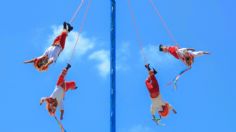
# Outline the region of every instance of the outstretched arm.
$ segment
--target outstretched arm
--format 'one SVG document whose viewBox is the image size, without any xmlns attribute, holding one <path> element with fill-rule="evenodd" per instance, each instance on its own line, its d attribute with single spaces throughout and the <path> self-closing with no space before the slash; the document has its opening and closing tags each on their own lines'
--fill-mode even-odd
<svg viewBox="0 0 236 132">
<path fill-rule="evenodd" d="M 60 110 L 61 114 L 60 116 L 60 120 L 63 120 L 64 112 L 64 110 Z"/>
<path fill-rule="evenodd" d="M 191 53 L 195 56 L 193 57 L 197 57 L 207 54 L 211 54 L 209 52 L 203 51 L 196 51 Z"/>
<path fill-rule="evenodd" d="M 24 61 L 25 64 L 29 63 L 33 63 L 35 61 L 35 57 L 34 59 Z"/>
<path fill-rule="evenodd" d="M 64 100 L 62 100 L 60 106 L 60 114 L 61 112 L 60 116 L 60 120 L 63 120 L 64 112 Z"/>
</svg>

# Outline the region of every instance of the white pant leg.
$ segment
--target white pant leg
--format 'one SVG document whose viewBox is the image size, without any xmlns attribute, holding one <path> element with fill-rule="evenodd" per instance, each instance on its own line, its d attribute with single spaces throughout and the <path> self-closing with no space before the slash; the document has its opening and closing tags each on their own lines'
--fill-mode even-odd
<svg viewBox="0 0 236 132">
<path fill-rule="evenodd" d="M 48 55 L 48 54 L 50 50 L 51 46 L 49 47 L 45 50 L 45 51 L 42 56 Z"/>
<path fill-rule="evenodd" d="M 157 105 L 156 107 L 152 102 L 151 107 L 151 114 L 154 115 L 155 115 L 157 109 Z"/>
<path fill-rule="evenodd" d="M 51 47 L 47 48 L 43 55 L 47 55 L 50 61 L 51 59 L 53 62 L 57 62 L 56 61 L 59 55 L 62 50 L 63 49 L 59 46 L 49 46 Z"/>
</svg>

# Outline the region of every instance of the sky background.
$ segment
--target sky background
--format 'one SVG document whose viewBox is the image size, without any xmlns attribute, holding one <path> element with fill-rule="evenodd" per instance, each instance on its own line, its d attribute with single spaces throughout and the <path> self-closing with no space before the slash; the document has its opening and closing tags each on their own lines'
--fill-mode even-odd
<svg viewBox="0 0 236 132">
<path fill-rule="evenodd" d="M 234 53 L 236 33 L 236 14 L 235 1 L 231 0 L 153 0 L 157 6 L 178 43 L 182 47 L 188 47 L 211 52 L 212 55 L 196 58 L 192 69 L 179 79 L 177 91 L 164 85 L 186 67 L 182 63 L 167 54 L 160 53 L 157 48 L 160 43 L 168 45 L 174 44 L 163 27 L 159 18 L 155 13 L 148 0 L 131 0 L 132 9 L 135 14 L 138 29 L 145 54 L 149 63 L 158 70 L 157 78 L 161 89 L 162 98 L 172 104 L 178 113 L 176 115 L 172 113 L 161 121 L 167 126 L 161 127 L 152 122 L 150 111 L 151 100 L 145 86 L 145 81 L 147 74 L 133 25 L 127 0 L 118 0 L 117 5 L 117 31 L 116 35 L 117 41 L 117 75 L 116 79 L 117 97 L 117 132 L 151 132 L 162 131 L 169 132 L 178 131 L 203 132 L 216 131 L 235 132 L 236 87 L 234 83 L 236 62 Z M 66 66 L 72 50 L 88 0 L 86 0 L 73 25 L 75 29 L 68 36 L 65 49 L 56 62 L 50 66 L 49 70 L 45 72 L 39 72 L 35 70 L 32 64 L 25 65 L 22 61 L 41 55 L 59 33 L 63 22 L 69 21 L 81 0 L 42 0 L 38 1 L 22 0 L 5 0 L 0 3 L 1 28 L 0 33 L 1 37 L 1 73 L 0 80 L 1 86 L 0 131 L 9 132 L 57 132 L 61 131 L 54 118 L 50 117 L 45 109 L 45 105 L 40 106 L 39 101 L 41 97 L 50 95 L 54 89 L 58 77 L 62 69 Z M 110 1 L 93 0 L 74 56 L 71 63 L 72 67 L 67 75 L 66 80 L 73 80 L 77 82 L 78 90 L 66 92 L 64 105 L 65 109 L 63 124 L 68 132 L 109 132 L 110 90 L 109 66 L 110 30 Z"/>
</svg>

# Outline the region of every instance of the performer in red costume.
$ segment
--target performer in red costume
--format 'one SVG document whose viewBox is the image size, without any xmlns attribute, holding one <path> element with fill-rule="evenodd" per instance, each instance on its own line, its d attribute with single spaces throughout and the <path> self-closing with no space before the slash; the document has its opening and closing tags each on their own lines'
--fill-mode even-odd
<svg viewBox="0 0 236 132">
<path fill-rule="evenodd" d="M 153 68 L 153 70 L 152 71 L 149 64 L 146 64 L 145 67 L 146 67 L 149 74 L 149 75 L 145 82 L 151 98 L 152 102 L 151 109 L 152 119 L 157 123 L 159 123 L 161 118 L 167 116 L 171 110 L 176 114 L 176 112 L 174 108 L 167 102 L 163 101 L 161 96 L 158 82 L 155 76 L 156 73 L 157 75 L 157 71 Z M 155 114 L 157 110 L 158 113 L 160 118 L 156 118 Z"/>
<path fill-rule="evenodd" d="M 70 82 L 65 81 L 65 77 L 68 71 L 68 70 L 71 66 L 69 63 L 66 68 L 63 69 L 61 74 L 58 79 L 56 86 L 53 92 L 50 97 L 42 97 L 40 101 L 40 105 L 42 105 L 42 103 L 46 102 L 46 108 L 51 116 L 55 116 L 55 113 L 58 106 L 60 107 L 60 111 L 61 113 L 60 117 L 61 121 L 63 119 L 64 111 L 63 102 L 65 94 L 68 90 L 73 90 L 77 89 L 76 85 L 74 81 L 70 81 Z"/>
<path fill-rule="evenodd" d="M 181 60 L 183 63 L 189 67 L 191 67 L 192 63 L 194 62 L 194 58 L 197 57 L 207 54 L 209 54 L 209 52 L 203 51 L 195 51 L 195 49 L 191 48 L 180 48 L 177 46 L 168 46 L 160 45 L 159 48 L 160 51 L 167 53 L 169 53 L 177 59 Z"/>
<path fill-rule="evenodd" d="M 40 71 L 44 71 L 47 70 L 49 65 L 56 61 L 58 57 L 63 50 L 64 49 L 67 36 L 67 34 L 74 28 L 68 23 L 64 22 L 63 25 L 63 30 L 60 35 L 55 38 L 53 44 L 48 48 L 46 50 L 42 56 L 29 60 L 28 60 L 23 63 L 34 63 L 35 68 Z"/>
</svg>

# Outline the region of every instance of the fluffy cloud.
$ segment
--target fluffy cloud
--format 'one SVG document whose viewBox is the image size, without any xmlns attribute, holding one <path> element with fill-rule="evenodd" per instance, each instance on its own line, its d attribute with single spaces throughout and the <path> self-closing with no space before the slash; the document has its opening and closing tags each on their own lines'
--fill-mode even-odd
<svg viewBox="0 0 236 132">
<path fill-rule="evenodd" d="M 143 59 L 144 56 L 147 62 L 144 63 L 150 63 L 152 66 L 157 67 L 155 66 L 162 67 L 167 67 L 177 63 L 175 62 L 178 62 L 175 58 L 170 55 L 169 54 L 160 52 L 159 49 L 158 45 L 151 44 L 144 46 L 142 52 L 141 50 L 135 51 L 131 50 L 130 43 L 126 41 L 125 41 L 121 43 L 120 43 L 118 48 L 117 46 L 117 70 L 122 71 L 126 71 L 130 69 L 129 65 L 130 66 L 132 62 L 132 56 L 133 52 L 139 52 L 140 54 L 139 58 L 143 61 L 144 57 Z"/>
<path fill-rule="evenodd" d="M 90 60 L 94 60 L 98 61 L 98 65 L 96 66 L 99 71 L 100 75 L 104 77 L 108 75 L 110 71 L 110 66 L 109 55 L 109 51 L 105 50 L 98 50 L 100 51 L 96 51 L 92 53 L 89 57 Z"/>
<path fill-rule="evenodd" d="M 122 42 L 120 45 L 119 43 L 120 47 L 117 47 L 117 53 L 116 51 L 117 55 L 116 60 L 117 60 L 116 67 L 117 70 L 127 71 L 129 68 L 127 64 L 128 64 L 130 56 L 130 49 L 129 51 L 130 47 L 130 43 L 128 42 Z"/>
</svg>

